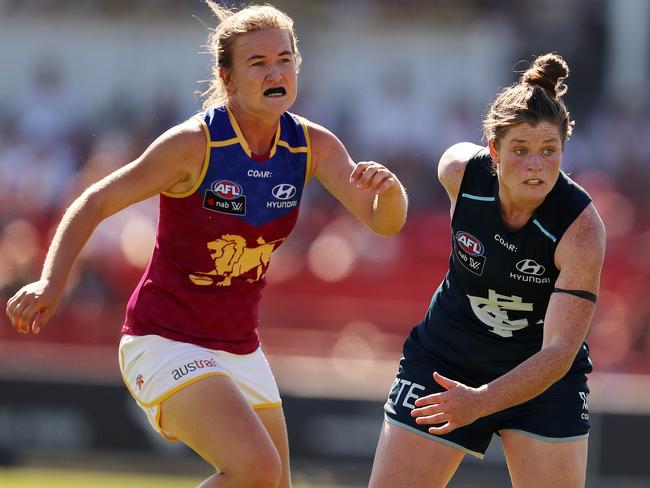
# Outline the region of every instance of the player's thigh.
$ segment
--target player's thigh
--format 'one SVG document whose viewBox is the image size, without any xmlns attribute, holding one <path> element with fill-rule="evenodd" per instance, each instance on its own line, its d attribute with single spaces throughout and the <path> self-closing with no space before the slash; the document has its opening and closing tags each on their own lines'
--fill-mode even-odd
<svg viewBox="0 0 650 488">
<path fill-rule="evenodd" d="M 587 439 L 563 442 L 556 442 L 537 439 L 523 433 L 511 430 L 504 430 L 500 433 L 511 479 L 513 484 L 513 488 L 545 488 L 549 487 L 560 488 L 582 488 L 585 484 L 588 444 Z"/>
<path fill-rule="evenodd" d="M 235 474 L 248 470 L 260 470 L 280 473 L 281 462 L 277 451 L 262 422 L 233 382 L 228 376 L 208 376 L 182 389 L 163 401 L 160 424 L 163 430 L 176 437 L 193 449 L 220 471 L 226 474 Z"/>
<path fill-rule="evenodd" d="M 464 456 L 465 452 L 399 427 L 384 421 L 373 465 L 369 488 L 406 488 L 420 486 L 430 488 L 445 487 L 458 467 Z"/>
<path fill-rule="evenodd" d="M 286 424 L 283 410 L 280 406 L 271 408 L 256 408 L 255 411 L 270 437 L 280 457 L 282 468 L 282 477 L 281 482 L 278 488 L 287 488 L 291 487 L 290 476 L 289 447 L 288 442 L 288 438 Z"/>
</svg>

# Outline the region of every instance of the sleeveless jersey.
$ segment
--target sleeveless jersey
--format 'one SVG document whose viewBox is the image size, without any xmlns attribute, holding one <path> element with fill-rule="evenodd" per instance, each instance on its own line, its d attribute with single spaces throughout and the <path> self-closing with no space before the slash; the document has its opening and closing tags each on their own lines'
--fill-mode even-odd
<svg viewBox="0 0 650 488">
<path fill-rule="evenodd" d="M 207 147 L 202 174 L 194 188 L 182 195 L 161 194 L 155 248 L 150 262 L 128 303 L 123 333 L 135 335 L 156 334 L 166 338 L 239 354 L 252 353 L 258 346 L 258 306 L 272 252 L 279 247 L 296 223 L 304 184 L 312 176 L 310 143 L 306 124 L 288 111 L 281 116 L 274 143 L 268 159 L 262 163 L 255 160 L 233 116 L 225 107 L 209 109 L 198 115 L 207 138 Z"/>
<path fill-rule="evenodd" d="M 471 386 L 478 386 L 501 376 L 540 350 L 543 336 L 543 325 L 546 311 L 559 271 L 554 264 L 555 249 L 565 231 L 591 201 L 586 191 L 561 172 L 555 185 L 525 226 L 512 232 L 504 225 L 500 211 L 497 178 L 492 169 L 489 152 L 484 148 L 467 163 L 452 220 L 452 248 L 449 271 L 434 295 L 424 320 L 415 328 L 411 336 L 426 350 L 449 367 L 449 371 Z M 585 373 L 591 370 L 586 342 L 578 353 L 571 370 Z"/>
</svg>

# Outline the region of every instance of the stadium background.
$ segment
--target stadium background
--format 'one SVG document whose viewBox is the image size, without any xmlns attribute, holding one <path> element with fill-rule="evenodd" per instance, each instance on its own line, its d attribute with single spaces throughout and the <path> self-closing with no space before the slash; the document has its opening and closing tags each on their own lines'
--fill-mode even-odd
<svg viewBox="0 0 650 488">
<path fill-rule="evenodd" d="M 449 251 L 447 198 L 435 178 L 435 163 L 444 148 L 459 140 L 481 141 L 480 122 L 486 106 L 500 87 L 510 84 L 533 57 L 552 50 L 564 56 L 572 69 L 566 100 L 577 123 L 564 158 L 564 168 L 590 191 L 608 229 L 608 246 L 598 309 L 588 337 L 595 366 L 590 401 L 594 423 L 590 451 L 589 486 L 646 486 L 650 479 L 647 457 L 650 432 L 650 160 L 647 147 L 650 136 L 650 3 L 645 0 L 328 0 L 284 0 L 273 3 L 294 17 L 303 57 L 298 100 L 293 110 L 334 130 L 356 159 L 379 159 L 400 175 L 410 195 L 410 218 L 398 238 L 380 238 L 363 229 L 315 181 L 309 185 L 297 229 L 274 257 L 262 311 L 262 340 L 284 395 L 296 478 L 340 486 L 362 486 L 367 479 L 382 416 L 381 405 L 395 371 L 403 338 L 424 313 L 430 297 L 445 273 Z M 23 284 L 37 277 L 53 228 L 65 208 L 84 187 L 138 155 L 162 131 L 198 110 L 211 59 L 202 47 L 215 21 L 201 1 L 143 0 L 0 0 L 0 296 L 2 303 Z M 155 232 L 156 198 L 132 207 L 102 224 L 82 253 L 57 315 L 39 337 L 21 337 L 0 317 L 0 463 L 7 466 L 68 467 L 118 471 L 177 472 L 200 476 L 207 469 L 182 447 L 157 440 L 121 385 L 115 352 L 125 304 L 149 256 Z M 484 463 L 466 460 L 452 486 L 505 486 L 504 459 L 496 438 Z M 0 470 L 0 485 L 9 478 L 10 470 Z"/>
</svg>

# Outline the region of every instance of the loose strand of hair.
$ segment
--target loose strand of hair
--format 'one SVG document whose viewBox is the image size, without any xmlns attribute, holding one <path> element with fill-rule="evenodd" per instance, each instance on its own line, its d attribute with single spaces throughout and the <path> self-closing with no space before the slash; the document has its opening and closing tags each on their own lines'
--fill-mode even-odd
<svg viewBox="0 0 650 488">
<path fill-rule="evenodd" d="M 217 3 L 213 0 L 204 0 L 207 5 L 211 10 L 215 16 L 219 19 L 219 22 L 222 22 L 232 15 L 234 14 L 232 10 L 221 5 Z"/>
</svg>

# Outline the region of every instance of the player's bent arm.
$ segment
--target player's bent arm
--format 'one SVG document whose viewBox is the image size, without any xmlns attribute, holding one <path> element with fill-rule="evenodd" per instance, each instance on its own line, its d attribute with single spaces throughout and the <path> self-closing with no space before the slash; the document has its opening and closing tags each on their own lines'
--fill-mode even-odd
<svg viewBox="0 0 650 488">
<path fill-rule="evenodd" d="M 441 435 L 468 424 L 479 418 L 527 401 L 537 396 L 567 373 L 587 332 L 595 307 L 592 301 L 572 294 L 556 292 L 552 294 L 545 317 L 543 342 L 541 350 L 504 375 L 487 384 L 477 388 L 472 388 L 434 373 L 434 379 L 447 390 L 420 398 L 414 403 L 417 407 L 411 413 L 419 424 L 444 424 L 428 429 L 431 434 Z M 555 260 L 560 272 L 555 286 L 567 290 L 579 290 L 597 295 L 605 247 L 605 234 L 604 227 L 594 207 L 590 204 L 564 234 L 556 250 Z M 585 246 L 584 242 L 589 242 L 591 246 Z"/>
<path fill-rule="evenodd" d="M 444 152 L 439 161 L 437 171 L 439 181 L 445 189 L 451 201 L 451 211 L 453 212 L 461 185 L 465 169 L 468 161 L 478 153 L 483 147 L 469 142 L 461 142 L 450 147 Z"/>
<path fill-rule="evenodd" d="M 540 394 L 566 374 L 571 366 L 586 336 L 596 305 L 593 301 L 564 292 L 556 292 L 551 295 L 544 321 L 544 334 L 541 350 L 507 374 L 486 385 L 483 396 L 487 407 L 487 414 L 524 402 Z M 597 296 L 605 251 L 605 228 L 594 206 L 590 204 L 572 224 L 563 236 L 555 251 L 555 261 L 560 273 L 555 284 L 556 288 L 585 291 Z"/>
<path fill-rule="evenodd" d="M 30 325 L 36 332 L 54 312 L 63 293 L 73 263 L 95 228 L 102 220 L 134 203 L 144 200 L 163 191 L 179 193 L 192 187 L 200 175 L 205 155 L 206 137 L 197 120 L 190 120 L 165 132 L 137 159 L 112 173 L 88 188 L 71 204 L 64 214 L 47 253 L 40 280 L 21 288 L 7 303 L 7 313 L 17 331 L 28 333 Z"/>
<path fill-rule="evenodd" d="M 588 331 L 596 306 L 595 302 L 583 296 L 575 296 L 570 292 L 587 293 L 597 300 L 600 284 L 600 278 L 606 249 L 606 233 L 604 225 L 593 204 L 589 204 L 567 230 L 559 243 L 555 253 L 555 265 L 561 271 L 555 283 L 556 292 L 552 296 L 546 313 L 542 349 L 557 349 L 560 353 L 564 352 L 564 366 L 561 377 L 568 371 Z"/>
<path fill-rule="evenodd" d="M 129 206 L 164 191 L 179 193 L 191 187 L 199 176 L 204 159 L 206 140 L 198 121 L 190 120 L 167 131 L 155 140 L 138 159 L 120 168 L 85 190 L 73 203 L 64 215 L 55 235 L 43 269 L 42 278 L 52 280 L 56 275 L 67 279 L 67 271 L 96 226 L 103 220 Z"/>
<path fill-rule="evenodd" d="M 361 162 L 355 165 L 341 142 L 333 133 L 321 126 L 308 121 L 308 127 L 312 148 L 312 160 L 315 167 L 315 175 L 327 190 L 339 200 L 349 211 L 369 228 L 379 234 L 388 236 L 396 234 L 405 224 L 408 203 L 405 190 L 397 177 L 384 166 L 374 162 Z"/>
</svg>

